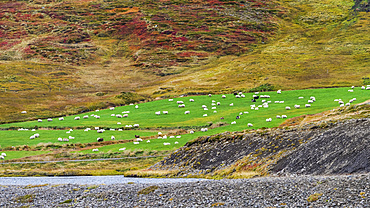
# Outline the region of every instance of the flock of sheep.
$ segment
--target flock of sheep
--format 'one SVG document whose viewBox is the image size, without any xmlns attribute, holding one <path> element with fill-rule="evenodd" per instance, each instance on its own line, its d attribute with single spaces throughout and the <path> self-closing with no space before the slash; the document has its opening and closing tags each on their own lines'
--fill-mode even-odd
<svg viewBox="0 0 370 208">
<path fill-rule="evenodd" d="M 267 100 L 271 97 L 267 94 L 263 95 L 257 92 L 252 96 L 251 102 L 256 103 L 259 98 L 261 101 L 259 105 L 255 104 L 252 104 L 249 106 L 251 110 L 259 110 L 269 108 L 269 105 L 274 104 L 284 104 L 284 100 L 275 101 Z M 340 107 L 349 106 L 357 98 L 352 98 L 346 103 L 340 99 L 333 100 L 338 103 Z M 131 111 L 123 111 L 122 114 L 111 114 L 111 117 L 122 118 L 128 117 Z M 213 113 L 217 113 L 217 106 L 221 106 L 221 103 L 214 100 L 210 102 Z M 181 136 L 172 136 L 162 135 L 161 131 L 158 133 L 157 139 L 177 138 L 181 138 Z M 311 96 L 307 101 L 304 107 L 309 108 L 316 100 L 315 96 Z M 69 136 L 65 138 L 58 137 L 58 142 L 66 142 L 76 138 Z M 184 101 L 178 100 L 176 104 L 178 108 L 185 108 L 186 106 Z M 97 119 L 100 119 L 100 115 L 92 114 L 90 116 L 86 115 L 81 118 L 86 119 L 90 117 Z M 234 93 L 234 98 L 244 98 L 247 96 L 240 92 L 238 93 Z M 141 125 L 137 124 L 127 125 L 126 124 L 125 129 L 137 128 Z M 244 111 L 239 113 L 235 118 L 240 119 L 242 115 L 250 113 L 248 111 Z M 97 133 L 104 133 L 106 130 L 98 127 L 94 127 Z M 163 114 L 168 114 L 168 111 L 164 111 L 155 111 L 154 113 L 159 116 Z M 140 139 L 142 138 L 137 137 L 133 143 L 133 144 L 137 145 L 144 140 Z M 276 119 L 286 119 L 288 115 L 276 115 Z M 34 139 L 40 137 L 39 132 L 30 136 L 30 139 Z M 204 111 L 208 112 L 210 106 L 204 105 L 200 106 Z M 362 89 L 370 90 L 369 84 L 367 87 L 363 86 L 360 88 Z M 204 132 L 208 131 L 208 128 L 201 128 L 200 132 Z M 98 136 L 97 141 L 100 142 L 104 141 L 104 139 Z M 185 115 L 192 113 L 188 110 L 184 110 Z M 285 110 L 291 110 L 291 106 L 285 106 Z M 273 118 L 266 118 L 266 122 L 271 122 Z M 299 109 L 301 106 L 297 104 L 292 107 Z M 253 123 L 248 123 L 247 126 L 249 127 L 253 127 Z M 78 115 L 73 120 L 79 120 L 81 119 Z M 49 118 L 48 117 L 47 121 L 52 123 L 53 119 Z M 69 134 L 74 131 L 71 129 L 65 133 Z M 196 102 L 192 97 L 188 102 Z M 235 103 L 228 103 L 228 106 L 232 107 Z M 170 142 L 164 142 L 163 145 L 170 145 Z M 191 130 L 187 133 L 193 134 L 195 130 Z M 348 92 L 353 92 L 354 88 L 353 86 Z M 91 128 L 87 128 L 83 131 L 91 131 Z M 236 124 L 236 121 L 232 121 L 230 125 Z M 275 93 L 280 94 L 283 92 L 279 90 Z M 221 98 L 225 99 L 227 95 L 222 95 Z M 135 105 L 134 108 L 138 109 L 140 105 Z M 58 121 L 63 121 L 64 119 L 62 116 Z M 115 140 L 115 137 L 111 135 L 111 140 Z M 208 114 L 206 113 L 202 115 L 207 118 Z M 0 157 L 0 159 L 4 159 L 3 153 Z M 122 151 L 127 148 L 121 148 L 118 150 Z M 115 108 L 111 106 L 110 110 L 115 110 Z M 168 102 L 173 102 L 173 99 L 169 99 Z M 99 151 L 98 149 L 93 149 L 94 152 Z M 304 99 L 304 97 L 298 97 L 298 99 Z M 42 122 L 42 120 L 38 118 L 38 122 Z M 121 127 L 118 131 L 124 131 Z M 18 130 L 29 130 L 22 128 Z M 117 129 L 110 129 L 111 131 L 115 131 Z M 150 140 L 146 140 L 147 143 L 150 143 Z M 121 122 L 117 122 L 117 124 L 121 125 Z M 212 97 L 212 95 L 210 94 L 207 96 Z M 22 111 L 22 113 L 26 113 L 26 111 Z M 179 144 L 176 140 L 175 144 Z M 100 110 L 96 110 L 97 113 Z M 33 128 L 32 131 L 36 131 Z"/>
</svg>

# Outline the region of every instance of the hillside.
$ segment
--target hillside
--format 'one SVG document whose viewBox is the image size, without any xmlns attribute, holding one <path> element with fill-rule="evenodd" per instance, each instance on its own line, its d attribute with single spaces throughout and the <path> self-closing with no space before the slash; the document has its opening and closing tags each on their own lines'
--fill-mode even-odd
<svg viewBox="0 0 370 208">
<path fill-rule="evenodd" d="M 305 88 L 362 85 L 369 84 L 370 69 L 368 54 L 370 49 L 369 42 L 369 4 L 367 0 L 325 1 L 286 1 L 282 0 L 214 1 L 153 1 L 149 0 L 131 1 L 105 1 L 99 0 L 63 1 L 0 1 L 0 95 L 2 102 L 0 106 L 0 123 L 71 114 L 112 106 L 153 99 L 157 97 L 214 92 L 218 93 L 232 92 L 236 89 L 246 91 L 261 86 L 268 86 L 267 89 L 301 89 Z M 122 92 L 132 92 L 130 100 L 115 96 Z M 19 113 L 24 110 L 28 111 L 27 116 Z"/>
<path fill-rule="evenodd" d="M 273 174 L 283 175 L 300 174 L 326 175 L 331 174 L 342 174 L 365 173 L 369 172 L 370 145 L 368 139 L 370 135 L 369 126 L 369 104 L 360 106 L 355 110 L 348 109 L 344 112 L 334 112 L 321 115 L 322 120 L 318 122 L 297 123 L 294 126 L 241 132 L 227 132 L 208 137 L 201 137 L 188 143 L 183 147 L 152 167 L 151 169 L 172 170 L 179 176 L 228 177 L 232 178 L 262 176 Z M 334 118 L 341 114 L 341 120 Z M 352 117 L 357 115 L 357 119 L 347 119 Z"/>
</svg>

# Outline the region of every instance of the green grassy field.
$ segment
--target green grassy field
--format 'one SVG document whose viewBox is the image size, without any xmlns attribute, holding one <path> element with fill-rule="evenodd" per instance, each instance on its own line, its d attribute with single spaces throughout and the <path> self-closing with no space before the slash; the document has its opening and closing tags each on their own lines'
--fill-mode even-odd
<svg viewBox="0 0 370 208">
<path fill-rule="evenodd" d="M 370 98 L 370 91 L 356 87 L 353 92 L 349 92 L 350 88 L 341 88 L 311 89 L 306 90 L 284 91 L 280 94 L 275 91 L 261 92 L 257 95 L 269 95 L 271 98 L 259 98 L 256 103 L 250 100 L 255 93 L 244 93 L 245 98 L 237 98 L 232 94 L 227 94 L 225 99 L 222 95 L 177 97 L 171 101 L 167 99 L 137 104 L 138 108 L 132 105 L 117 107 L 113 110 L 107 109 L 70 116 L 66 116 L 64 121 L 60 121 L 55 117 L 50 123 L 45 119 L 41 122 L 34 121 L 6 124 L 0 125 L 1 129 L 18 128 L 28 128 L 28 131 L 10 130 L 0 131 L 1 138 L 0 142 L 1 148 L 26 145 L 31 147 L 40 146 L 53 143 L 61 146 L 65 144 L 84 144 L 96 142 L 99 136 L 109 141 L 112 135 L 117 140 L 126 140 L 135 139 L 134 135 L 139 135 L 143 138 L 150 139 L 149 143 L 145 140 L 139 144 L 130 143 L 116 144 L 99 147 L 99 152 L 94 152 L 90 149 L 79 150 L 78 153 L 100 153 L 119 152 L 120 147 L 130 151 L 155 151 L 174 150 L 182 146 L 187 142 L 200 136 L 211 135 L 227 131 L 241 131 L 247 129 L 256 129 L 264 127 L 276 127 L 287 119 L 276 119 L 276 115 L 285 115 L 290 118 L 306 114 L 313 114 L 339 107 L 338 103 L 333 99 L 341 99 L 345 104 L 352 98 L 357 98 L 351 105 L 363 102 Z M 259 110 L 251 109 L 251 105 L 262 105 L 262 99 L 269 103 L 268 108 L 259 107 Z M 122 114 L 123 111 L 130 111 L 127 118 L 118 118 L 110 114 Z M 304 107 L 312 95 L 317 99 L 308 109 Z M 66 138 L 70 136 L 75 137 L 67 142 L 59 142 L 58 138 Z M 139 128 L 129 130 L 124 126 L 138 124 Z M 98 134 L 94 127 L 106 128 L 105 132 Z M 178 108 L 177 101 L 184 101 L 185 108 Z M 169 138 L 166 139 L 157 138 L 160 131 Z M 38 132 L 41 137 L 34 139 L 28 138 Z M 208 127 L 209 131 L 205 132 L 199 130 L 203 127 Z M 22 152 L 18 158 L 25 157 L 26 153 Z M 300 110 L 293 107 L 296 104 L 301 106 Z M 97 119 L 90 115 L 99 115 L 101 119 Z M 209 110 L 203 110 L 202 105 L 206 105 Z M 156 115 L 155 111 L 161 111 L 161 115 Z M 272 122 L 266 122 L 267 118 L 272 118 Z M 248 127 L 247 123 L 252 123 L 254 127 Z M 88 127 L 93 130 L 87 131 L 82 130 Z M 289 106 L 292 110 L 286 110 L 285 106 Z M 82 117 L 86 115 L 90 116 L 86 120 Z M 194 134 L 190 134 L 189 130 L 195 130 Z M 275 101 L 284 101 L 284 103 L 275 103 Z M 78 115 L 81 120 L 74 120 Z M 168 114 L 163 114 L 163 111 L 168 111 Z M 222 105 L 215 105 L 218 101 Z M 190 114 L 183 113 L 190 110 Z M 162 143 L 171 143 L 166 146 Z M 59 130 L 46 130 L 56 128 Z M 194 102 L 188 100 L 193 98 Z M 234 120 L 236 124 L 231 124 Z M 36 131 L 31 131 L 34 127 Z M 70 128 L 75 129 L 70 132 Z M 239 115 L 240 119 L 235 118 Z M 177 129 L 186 129 L 181 131 Z"/>
</svg>

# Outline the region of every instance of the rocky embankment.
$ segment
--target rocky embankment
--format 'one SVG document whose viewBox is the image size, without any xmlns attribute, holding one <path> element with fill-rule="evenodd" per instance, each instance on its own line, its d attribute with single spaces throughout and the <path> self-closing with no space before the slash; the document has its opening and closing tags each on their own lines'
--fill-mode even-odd
<svg viewBox="0 0 370 208">
<path fill-rule="evenodd" d="M 179 170 L 178 176 L 201 175 L 219 175 L 233 178 L 239 172 L 255 172 L 255 175 L 262 175 L 275 174 L 279 175 L 302 174 L 312 174 L 314 175 L 366 173 L 370 172 L 370 118 L 361 118 L 332 122 L 322 121 L 324 122 L 313 123 L 298 127 L 292 127 L 268 129 L 237 133 L 231 133 L 227 132 L 212 136 L 199 138 L 187 144 L 164 160 L 152 167 L 152 169 L 160 169 Z"/>
<path fill-rule="evenodd" d="M 236 179 L 210 180 L 195 182 L 163 183 L 157 184 L 128 184 L 102 185 L 74 185 L 70 184 L 58 185 L 28 186 L 0 186 L 0 207 L 106 207 L 353 207 L 362 208 L 369 207 L 370 201 L 369 196 L 370 174 L 362 175 L 338 176 L 309 176 L 287 177 L 270 177 L 250 179 Z"/>
</svg>

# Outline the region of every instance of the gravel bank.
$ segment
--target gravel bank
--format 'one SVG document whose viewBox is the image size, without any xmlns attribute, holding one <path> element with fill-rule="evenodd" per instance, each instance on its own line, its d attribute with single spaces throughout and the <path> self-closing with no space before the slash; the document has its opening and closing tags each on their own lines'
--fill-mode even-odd
<svg viewBox="0 0 370 208">
<path fill-rule="evenodd" d="M 223 180 L 216 181 L 210 180 L 194 182 L 186 182 L 151 184 L 139 183 L 131 184 L 97 185 L 93 186 L 68 184 L 62 185 L 48 185 L 40 187 L 14 186 L 0 186 L 0 207 L 17 207 L 29 205 L 39 207 L 132 207 L 136 206 L 141 207 L 209 207 L 213 206 L 230 207 L 361 207 L 370 207 L 370 173 L 361 175 L 337 176 L 309 176 L 287 177 L 272 177 L 251 179 Z M 138 194 L 142 190 L 149 187 L 153 189 L 147 189 L 146 194 Z M 317 193 L 317 200 L 312 196 Z"/>
</svg>

